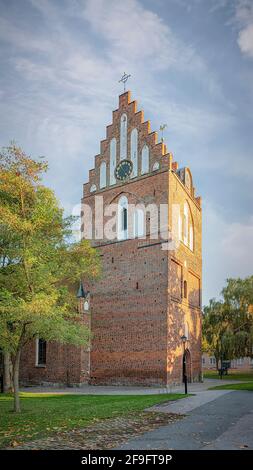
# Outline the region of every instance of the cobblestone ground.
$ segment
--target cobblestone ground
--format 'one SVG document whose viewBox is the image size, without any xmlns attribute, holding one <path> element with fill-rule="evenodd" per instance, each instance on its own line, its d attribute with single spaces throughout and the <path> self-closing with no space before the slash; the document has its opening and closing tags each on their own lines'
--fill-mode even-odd
<svg viewBox="0 0 253 470">
<path fill-rule="evenodd" d="M 23 450 L 62 450 L 66 449 L 79 450 L 98 450 L 111 449 L 119 446 L 131 438 L 136 437 L 147 431 L 152 431 L 159 427 L 173 423 L 183 417 L 182 415 L 154 412 L 144 412 L 131 413 L 127 416 L 119 417 L 110 419 L 106 419 L 82 429 L 76 429 L 69 431 L 59 432 L 49 437 L 27 442 L 8 449 Z"/>
</svg>

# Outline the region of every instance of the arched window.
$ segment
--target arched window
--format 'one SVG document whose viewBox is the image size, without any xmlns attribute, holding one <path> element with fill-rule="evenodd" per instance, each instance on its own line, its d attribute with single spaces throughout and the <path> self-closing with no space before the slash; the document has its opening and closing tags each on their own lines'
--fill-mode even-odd
<svg viewBox="0 0 253 470">
<path fill-rule="evenodd" d="M 152 170 L 155 171 L 159 170 L 160 166 L 159 162 L 157 160 L 153 165 Z"/>
<path fill-rule="evenodd" d="M 191 192 L 192 184 L 191 176 L 188 169 L 186 167 L 185 172 L 185 185 L 187 189 Z"/>
<path fill-rule="evenodd" d="M 105 188 L 106 186 L 106 163 L 104 162 L 102 162 L 100 166 L 100 189 Z"/>
<path fill-rule="evenodd" d="M 142 149 L 141 170 L 141 174 L 145 174 L 149 172 L 149 149 L 147 145 L 144 145 Z"/>
<path fill-rule="evenodd" d="M 183 287 L 183 295 L 186 300 L 187 297 L 187 282 L 188 281 L 184 280 Z"/>
<path fill-rule="evenodd" d="M 120 160 L 126 159 L 127 157 L 127 116 L 125 113 L 121 116 L 120 123 Z"/>
<path fill-rule="evenodd" d="M 189 218 L 188 205 L 186 202 L 184 205 L 184 216 L 183 237 L 183 241 L 185 245 L 188 245 L 188 241 L 189 227 L 188 228 Z"/>
<path fill-rule="evenodd" d="M 92 184 L 90 188 L 90 192 L 95 192 L 96 190 L 97 189 L 95 184 Z"/>
<path fill-rule="evenodd" d="M 131 160 L 133 164 L 133 169 L 131 177 L 136 177 L 138 173 L 138 132 L 136 128 L 132 130 L 131 135 Z"/>
<path fill-rule="evenodd" d="M 190 225 L 189 236 L 189 247 L 191 250 L 192 251 L 194 250 L 194 246 L 193 233 L 193 227 L 194 226 Z"/>
<path fill-rule="evenodd" d="M 110 142 L 110 185 L 112 185 L 116 183 L 115 174 L 114 174 L 116 166 L 116 140 L 114 137 Z"/>
<path fill-rule="evenodd" d="M 144 213 L 142 209 L 138 208 L 136 208 L 134 212 L 134 237 L 136 238 L 143 237 L 145 232 L 145 228 L 144 224 L 145 222 L 144 217 Z"/>
<path fill-rule="evenodd" d="M 179 241 L 182 241 L 182 218 L 180 213 L 179 211 L 178 220 L 178 235 Z M 179 210 L 180 212 L 180 207 Z"/>
<path fill-rule="evenodd" d="M 118 228 L 117 226 L 118 238 L 119 240 L 123 240 L 128 238 L 128 201 L 126 196 L 122 196 L 119 200 L 118 205 Z"/>
<path fill-rule="evenodd" d="M 194 250 L 194 231 L 193 220 L 192 216 L 191 211 L 187 202 L 185 202 L 184 206 L 184 210 L 183 231 L 183 241 L 185 245 L 189 247 L 193 252 Z"/>
</svg>

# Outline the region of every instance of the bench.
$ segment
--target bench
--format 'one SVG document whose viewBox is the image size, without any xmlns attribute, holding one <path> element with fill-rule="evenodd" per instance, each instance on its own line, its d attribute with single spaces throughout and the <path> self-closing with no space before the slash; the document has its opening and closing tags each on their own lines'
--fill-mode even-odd
<svg viewBox="0 0 253 470">
<path fill-rule="evenodd" d="M 219 374 L 222 378 L 223 375 L 228 375 L 228 371 L 230 367 L 230 362 L 228 361 L 223 363 L 222 364 L 221 368 L 218 369 Z"/>
</svg>

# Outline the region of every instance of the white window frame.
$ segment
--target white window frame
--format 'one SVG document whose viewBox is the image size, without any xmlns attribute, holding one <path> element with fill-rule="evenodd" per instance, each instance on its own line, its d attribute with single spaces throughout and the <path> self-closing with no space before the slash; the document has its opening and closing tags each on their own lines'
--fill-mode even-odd
<svg viewBox="0 0 253 470">
<path fill-rule="evenodd" d="M 136 207 L 134 213 L 134 238 L 140 238 L 144 236 L 145 232 L 145 215 L 144 211 L 140 208 Z"/>
<path fill-rule="evenodd" d="M 149 173 L 149 147 L 145 144 L 142 149 L 141 156 L 141 174 L 143 175 Z"/>
<path fill-rule="evenodd" d="M 128 237 L 128 220 L 129 216 L 128 212 L 128 200 L 126 196 L 124 195 L 122 196 L 121 196 L 118 202 L 118 207 L 117 230 L 118 240 L 126 240 Z M 122 227 L 124 209 L 126 209 L 127 211 L 127 227 L 125 231 Z"/>
<path fill-rule="evenodd" d="M 110 142 L 110 185 L 114 185 L 116 182 L 115 174 L 116 162 L 116 147 L 117 143 L 116 138 L 112 138 Z"/>
<path fill-rule="evenodd" d="M 107 166 L 105 161 L 102 161 L 100 165 L 100 189 L 101 189 L 105 188 L 107 183 L 106 180 Z"/>
<path fill-rule="evenodd" d="M 120 122 L 120 160 L 123 160 L 127 158 L 127 114 L 125 113 L 121 115 Z"/>
<path fill-rule="evenodd" d="M 193 227 L 191 224 L 189 232 L 189 248 L 192 250 L 190 251 L 194 251 L 194 236 Z"/>
<path fill-rule="evenodd" d="M 187 203 L 185 203 L 184 206 L 184 212 L 183 235 L 183 240 L 185 245 L 188 245 L 188 230 L 189 216 L 189 212 Z"/>
<path fill-rule="evenodd" d="M 130 142 L 131 140 L 131 160 L 133 164 L 133 170 L 131 176 L 132 179 L 138 175 L 138 131 L 135 127 L 131 132 L 131 137 Z"/>
</svg>

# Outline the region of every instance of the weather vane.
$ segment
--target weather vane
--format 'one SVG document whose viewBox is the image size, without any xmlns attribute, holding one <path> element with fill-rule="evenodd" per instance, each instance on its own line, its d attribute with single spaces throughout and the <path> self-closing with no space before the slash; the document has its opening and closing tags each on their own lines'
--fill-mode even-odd
<svg viewBox="0 0 253 470">
<path fill-rule="evenodd" d="M 162 135 L 161 138 L 161 142 L 164 142 L 164 131 L 167 127 L 167 124 L 166 123 L 162 125 L 160 125 L 160 130 Z"/>
<path fill-rule="evenodd" d="M 126 86 L 127 85 L 125 85 L 127 81 L 131 76 L 130 74 L 127 75 L 124 71 L 124 73 L 120 80 L 119 79 L 119 84 L 121 81 L 124 85 L 124 93 L 126 90 L 125 91 Z"/>
</svg>

